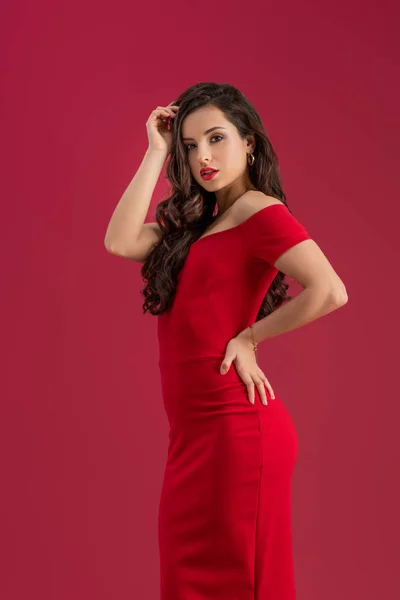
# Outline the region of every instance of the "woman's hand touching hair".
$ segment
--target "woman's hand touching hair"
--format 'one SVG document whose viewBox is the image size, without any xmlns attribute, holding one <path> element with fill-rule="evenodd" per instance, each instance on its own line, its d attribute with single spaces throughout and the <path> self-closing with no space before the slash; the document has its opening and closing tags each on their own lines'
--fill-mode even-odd
<svg viewBox="0 0 400 600">
<path fill-rule="evenodd" d="M 159 106 L 151 112 L 146 124 L 150 150 L 158 150 L 163 151 L 168 155 L 171 149 L 172 138 L 171 125 L 171 120 L 175 118 L 178 107 L 171 102 L 167 107 Z"/>
</svg>

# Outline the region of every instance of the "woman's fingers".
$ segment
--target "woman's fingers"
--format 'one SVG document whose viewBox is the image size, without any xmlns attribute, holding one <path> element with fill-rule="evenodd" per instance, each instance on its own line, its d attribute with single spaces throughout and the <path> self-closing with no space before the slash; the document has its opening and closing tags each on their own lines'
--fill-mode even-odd
<svg viewBox="0 0 400 600">
<path fill-rule="evenodd" d="M 175 117 L 176 116 L 174 113 L 163 110 L 160 110 L 159 115 L 162 119 L 163 120 L 165 120 L 171 117 Z"/>
<path fill-rule="evenodd" d="M 264 375 L 263 383 L 267 389 L 269 394 L 272 399 L 275 399 L 275 395 L 273 389 L 268 380 Z"/>
<path fill-rule="evenodd" d="M 260 398 L 263 405 L 267 405 L 268 403 L 265 391 L 264 381 L 260 378 L 258 378 L 256 382 L 257 388 L 259 392 Z"/>
<path fill-rule="evenodd" d="M 246 385 L 247 389 L 248 397 L 250 403 L 253 404 L 255 403 L 255 384 L 258 390 L 262 405 L 268 406 L 267 394 L 266 396 L 266 388 L 271 399 L 275 399 L 275 395 L 272 387 L 265 375 L 263 371 L 258 367 L 257 372 L 255 373 L 246 372 L 243 368 L 237 367 L 238 374 Z"/>
<path fill-rule="evenodd" d="M 264 384 L 262 380 L 258 378 L 254 380 L 250 377 L 250 380 L 246 382 L 247 389 L 248 393 L 248 397 L 251 404 L 255 404 L 255 385 L 256 383 L 261 400 L 262 404 L 267 405 L 268 403 L 266 397 L 265 391 Z"/>
<path fill-rule="evenodd" d="M 248 398 L 251 404 L 255 404 L 255 384 L 258 390 L 262 405 L 268 406 L 267 396 L 265 390 L 266 388 L 272 400 L 276 398 L 275 397 L 272 387 L 267 379 L 264 374 L 252 376 L 248 374 L 241 377 L 247 386 Z"/>
<path fill-rule="evenodd" d="M 275 399 L 275 397 L 273 389 L 271 385 L 265 375 L 263 371 L 259 368 L 258 375 L 261 379 L 263 383 L 263 384 L 267 389 L 269 394 L 272 399 Z"/>
<path fill-rule="evenodd" d="M 156 116 L 162 118 L 163 121 L 167 118 L 172 117 L 176 117 L 176 110 L 180 107 L 165 107 L 159 106 L 153 111 L 155 115 Z"/>
<path fill-rule="evenodd" d="M 170 127 L 170 119 L 175 118 L 176 116 L 176 110 L 180 107 L 174 106 L 169 106 L 167 107 L 157 107 L 156 111 L 155 111 L 157 115 L 161 118 L 162 122 L 164 123 L 168 121 L 168 130 Z"/>
<path fill-rule="evenodd" d="M 254 383 L 249 373 L 246 373 L 241 376 L 243 380 L 247 387 L 248 398 L 250 403 L 254 404 L 255 401 L 254 396 Z"/>
</svg>

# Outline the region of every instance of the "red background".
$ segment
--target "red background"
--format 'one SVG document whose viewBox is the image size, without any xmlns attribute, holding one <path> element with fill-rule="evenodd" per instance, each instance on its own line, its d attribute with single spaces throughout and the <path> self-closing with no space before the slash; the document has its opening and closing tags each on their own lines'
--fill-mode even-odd
<svg viewBox="0 0 400 600">
<path fill-rule="evenodd" d="M 158 599 L 157 507 L 167 448 L 168 426 L 161 399 L 155 317 L 142 314 L 140 264 L 108 255 L 102 242 L 113 210 L 140 163 L 147 146 L 146 121 L 153 107 L 170 103 L 185 88 L 199 81 L 229 82 L 239 87 L 257 107 L 280 160 L 283 185 L 293 214 L 305 224 L 346 285 L 350 302 L 342 309 L 294 331 L 260 344 L 260 364 L 292 414 L 301 441 L 293 482 L 293 528 L 298 600 L 393 600 L 399 597 L 399 518 L 398 265 L 399 254 L 398 123 L 399 89 L 395 74 L 399 63 L 395 2 L 267 2 L 203 4 L 173 3 L 9 1 L 1 6 L 2 293 L 3 341 L 0 448 L 1 510 L 0 600 Z M 164 197 L 166 186 L 161 176 L 146 220 L 154 220 L 155 206 Z"/>
</svg>

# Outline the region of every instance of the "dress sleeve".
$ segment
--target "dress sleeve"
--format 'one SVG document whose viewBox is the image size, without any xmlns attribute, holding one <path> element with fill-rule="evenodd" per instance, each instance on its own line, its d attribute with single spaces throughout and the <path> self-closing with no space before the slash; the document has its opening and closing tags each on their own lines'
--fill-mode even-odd
<svg viewBox="0 0 400 600">
<path fill-rule="evenodd" d="M 305 227 L 295 218 L 284 204 L 277 203 L 263 208 L 252 215 L 249 222 L 250 228 L 247 228 L 243 233 L 246 237 L 245 244 L 249 246 L 252 257 L 267 262 L 272 266 L 283 253 L 300 242 L 311 238 Z"/>
</svg>

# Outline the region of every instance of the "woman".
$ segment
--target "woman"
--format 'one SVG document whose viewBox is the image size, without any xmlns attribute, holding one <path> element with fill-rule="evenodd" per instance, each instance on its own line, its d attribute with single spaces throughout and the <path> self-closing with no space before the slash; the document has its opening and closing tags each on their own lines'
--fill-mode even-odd
<svg viewBox="0 0 400 600">
<path fill-rule="evenodd" d="M 344 285 L 304 226 L 290 212 L 281 186 L 277 158 L 258 115 L 251 103 L 232 85 L 206 82 L 191 86 L 173 103 L 155 108 L 147 122 L 149 145 L 141 166 L 116 207 L 107 230 L 105 245 L 111 253 L 143 262 L 142 275 L 146 281 L 143 310 L 158 316 L 159 360 L 164 404 L 170 426 L 168 455 L 160 501 L 158 522 L 162 600 L 291 600 L 295 598 L 291 527 L 290 484 L 298 448 L 296 431 L 288 411 L 257 362 L 257 345 L 265 339 L 293 330 L 344 305 L 348 301 Z M 157 205 L 156 222 L 144 224 L 154 187 L 167 157 L 167 176 L 171 184 L 171 195 Z M 305 288 L 293 300 L 286 295 L 285 274 L 293 277 Z"/>
</svg>

